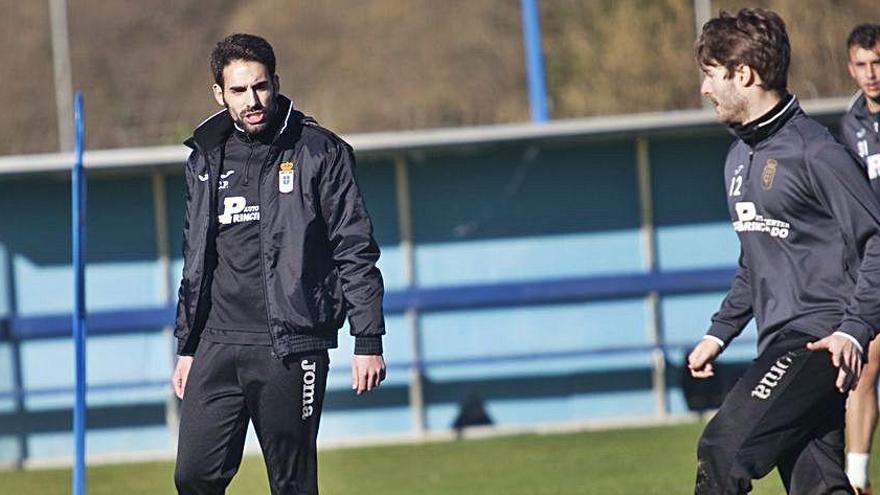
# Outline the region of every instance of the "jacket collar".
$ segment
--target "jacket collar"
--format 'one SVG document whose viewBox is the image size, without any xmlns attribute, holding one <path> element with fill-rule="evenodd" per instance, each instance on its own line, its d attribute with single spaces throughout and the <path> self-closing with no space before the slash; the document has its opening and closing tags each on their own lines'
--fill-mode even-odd
<svg viewBox="0 0 880 495">
<path fill-rule="evenodd" d="M 235 130 L 235 126 L 225 107 L 200 123 L 194 131 L 192 136 L 183 143 L 193 149 L 197 148 L 205 152 L 210 151 L 224 143 Z M 277 119 L 274 143 L 279 146 L 284 147 L 292 146 L 298 139 L 301 132 L 302 121 L 305 117 L 302 113 L 294 109 L 294 104 L 288 97 L 278 94 L 278 111 L 275 117 Z"/>
<path fill-rule="evenodd" d="M 858 120 L 872 123 L 875 122 L 880 122 L 880 113 L 872 114 L 868 109 L 866 98 L 867 98 L 861 90 L 858 90 L 851 100 L 848 107 L 848 112 L 852 113 Z"/>
<path fill-rule="evenodd" d="M 859 117 L 862 117 L 868 114 L 867 107 L 866 98 L 864 94 L 860 89 L 852 97 L 847 106 L 847 111 L 850 112 Z"/>
<path fill-rule="evenodd" d="M 748 145 L 753 147 L 763 141 L 775 134 L 780 129 L 795 115 L 802 112 L 795 96 L 787 93 L 772 109 L 757 119 L 745 125 L 739 124 L 734 124 L 729 126 L 731 132 L 742 140 Z"/>
</svg>

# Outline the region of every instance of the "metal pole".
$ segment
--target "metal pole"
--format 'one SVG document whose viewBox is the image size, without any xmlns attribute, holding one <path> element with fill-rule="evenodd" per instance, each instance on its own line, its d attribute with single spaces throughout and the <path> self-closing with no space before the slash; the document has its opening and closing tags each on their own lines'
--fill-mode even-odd
<svg viewBox="0 0 880 495">
<path fill-rule="evenodd" d="M 639 137 L 636 141 L 636 160 L 639 195 L 642 243 L 643 247 L 645 269 L 650 273 L 657 272 L 658 266 L 657 258 L 656 235 L 653 219 L 653 205 L 649 145 L 647 138 Z M 663 346 L 665 342 L 662 329 L 662 316 L 660 294 L 656 291 L 651 291 L 647 296 L 646 300 L 648 316 L 648 335 L 654 348 L 651 356 L 653 365 L 652 386 L 655 398 L 655 412 L 658 417 L 664 417 L 667 413 L 666 386 L 666 354 Z"/>
<path fill-rule="evenodd" d="M 417 286 L 415 266 L 408 170 L 405 158 L 397 155 L 394 159 L 398 213 L 398 221 L 400 236 L 400 246 L 403 263 L 404 278 L 409 290 Z M 410 335 L 411 351 L 413 364 L 410 369 L 409 396 L 410 406 L 415 431 L 417 435 L 423 435 L 427 430 L 424 397 L 424 371 L 422 365 L 422 354 L 419 315 L 417 310 L 411 308 L 406 311 L 405 316 Z"/>
<path fill-rule="evenodd" d="M 73 424 L 75 444 L 75 461 L 73 475 L 73 495 L 85 495 L 85 489 L 86 377 L 85 359 L 86 323 L 85 284 L 86 208 L 86 187 L 82 161 L 84 130 L 82 93 L 76 92 L 74 108 L 76 136 L 75 161 L 72 169 L 71 202 L 72 253 L 74 274 L 74 307 L 72 323 L 75 352 L 75 375 L 76 379 Z"/>
<path fill-rule="evenodd" d="M 11 362 L 13 377 L 13 388 L 15 395 L 14 401 L 15 413 L 22 420 L 20 424 L 25 424 L 24 419 L 26 414 L 25 399 L 26 391 L 23 378 L 21 350 L 22 342 L 17 335 L 10 335 Z M 23 428 L 17 435 L 18 443 L 18 455 L 14 465 L 18 469 L 23 469 L 29 456 L 28 441 L 28 434 L 27 430 Z"/>
<path fill-rule="evenodd" d="M 170 240 L 168 220 L 166 177 L 161 171 L 155 170 L 152 175 L 152 183 L 154 218 L 154 227 L 155 231 L 157 260 L 160 272 L 159 296 L 164 305 L 170 305 L 174 302 L 172 298 L 173 294 L 172 279 L 170 264 Z"/>
<path fill-rule="evenodd" d="M 54 81 L 56 101 L 59 151 L 71 151 L 74 147 L 74 113 L 72 105 L 73 97 L 69 44 L 69 39 L 66 0 L 49 0 L 51 40 L 52 44 Z"/>
<path fill-rule="evenodd" d="M 711 6 L 711 0 L 693 0 L 694 9 L 695 29 L 696 37 L 699 37 L 702 30 L 703 25 L 710 20 L 712 7 Z"/>
<path fill-rule="evenodd" d="M 699 37 L 702 31 L 703 25 L 711 19 L 711 0 L 693 0 L 695 28 L 695 39 Z M 710 102 L 704 98 L 701 98 L 703 108 L 713 108 Z M 703 76 L 702 71 L 698 71 L 699 77 L 698 81 L 701 81 Z"/>
<path fill-rule="evenodd" d="M 25 396 L 26 392 L 24 382 L 21 353 L 22 340 L 10 329 L 8 333 L 11 353 L 11 358 L 13 389 L 15 394 L 14 403 L 16 415 L 23 419 L 26 411 Z M 13 255 L 7 249 L 2 257 L 5 271 L 5 283 L 7 288 L 9 315 L 14 316 L 18 314 L 18 306 L 15 281 Z M 23 468 L 26 460 L 29 456 L 28 443 L 28 433 L 23 429 L 18 434 L 18 455 L 14 466 L 19 469 Z"/>
<path fill-rule="evenodd" d="M 523 31 L 523 39 L 526 58 L 526 64 L 531 117 L 534 122 L 546 122 L 548 118 L 547 100 L 546 95 L 544 65 L 541 43 L 540 20 L 536 0 L 521 0 Z"/>
<path fill-rule="evenodd" d="M 169 306 L 173 303 L 172 298 L 173 291 L 170 264 L 170 241 L 168 220 L 166 175 L 156 168 L 152 175 L 153 208 L 154 212 L 154 226 L 156 241 L 157 260 L 160 272 L 159 296 L 164 306 Z M 166 424 L 169 430 L 175 438 L 178 431 L 178 401 L 173 391 L 169 389 L 169 393 L 166 400 Z M 167 325 L 162 329 L 170 345 L 169 358 L 173 370 L 176 357 L 172 325 Z"/>
</svg>

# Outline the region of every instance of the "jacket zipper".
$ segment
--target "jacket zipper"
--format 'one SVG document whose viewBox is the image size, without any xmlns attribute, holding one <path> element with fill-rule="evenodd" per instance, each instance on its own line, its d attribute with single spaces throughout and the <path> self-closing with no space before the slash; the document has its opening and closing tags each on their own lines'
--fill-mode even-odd
<svg viewBox="0 0 880 495">
<path fill-rule="evenodd" d="M 272 148 L 278 137 L 277 134 L 270 144 L 258 172 L 257 189 L 261 207 L 261 217 L 258 231 L 259 237 L 260 271 L 263 284 L 263 289 L 264 303 L 267 319 L 267 329 L 272 347 L 271 354 L 273 358 L 281 359 L 276 350 L 276 341 L 272 330 L 271 317 L 269 309 L 268 286 L 265 274 L 263 244 L 264 212 L 263 208 L 266 203 L 263 199 L 262 194 L 262 182 L 264 169 L 269 160 L 269 158 L 272 153 Z"/>
<path fill-rule="evenodd" d="M 754 159 L 754 155 L 755 153 L 753 149 L 749 146 L 748 158 L 749 156 L 748 165 L 745 172 L 745 176 L 743 181 L 745 186 L 748 181 L 752 167 Z"/>
<path fill-rule="evenodd" d="M 249 183 L 249 168 L 251 160 L 253 156 L 255 143 L 250 137 L 246 135 L 246 139 L 248 143 L 249 147 L 249 155 L 247 160 L 244 171 L 244 186 L 247 186 Z"/>
</svg>

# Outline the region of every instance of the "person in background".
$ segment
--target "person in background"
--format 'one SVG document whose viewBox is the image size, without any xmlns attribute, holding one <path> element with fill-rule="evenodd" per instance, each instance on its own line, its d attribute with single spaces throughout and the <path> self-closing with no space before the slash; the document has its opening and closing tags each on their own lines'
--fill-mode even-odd
<svg viewBox="0 0 880 495">
<path fill-rule="evenodd" d="M 875 195 L 880 199 L 880 24 L 863 24 L 854 28 L 847 39 L 848 71 L 859 89 L 841 123 L 841 136 L 844 142 L 859 158 Z M 846 472 L 853 485 L 864 495 L 870 495 L 869 463 L 873 437 L 878 419 L 877 377 L 880 372 L 880 343 L 874 338 L 868 347 L 868 358 L 858 385 L 850 394 L 847 402 L 846 421 L 847 452 L 846 461 Z"/>
</svg>

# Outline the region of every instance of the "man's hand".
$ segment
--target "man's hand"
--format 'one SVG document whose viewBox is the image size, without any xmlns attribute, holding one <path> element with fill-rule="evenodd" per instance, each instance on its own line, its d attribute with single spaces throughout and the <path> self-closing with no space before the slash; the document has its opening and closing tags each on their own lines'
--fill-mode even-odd
<svg viewBox="0 0 880 495">
<path fill-rule="evenodd" d="M 352 363 L 352 389 L 356 391 L 357 395 L 361 395 L 365 391 L 369 391 L 377 387 L 385 378 L 385 363 L 382 355 L 354 355 Z"/>
<path fill-rule="evenodd" d="M 840 335 L 830 335 L 818 341 L 806 344 L 808 349 L 812 351 L 823 350 L 830 352 L 833 365 L 839 369 L 839 372 L 835 384 L 840 392 L 845 393 L 856 388 L 862 369 L 862 356 L 855 344 L 849 339 Z"/>
<path fill-rule="evenodd" d="M 172 384 L 175 394 L 179 399 L 183 399 L 185 389 L 188 376 L 193 360 L 193 356 L 179 356 L 172 378 Z"/>
<path fill-rule="evenodd" d="M 712 339 L 704 338 L 697 344 L 688 356 L 688 366 L 691 376 L 695 378 L 708 378 L 714 376 L 714 371 L 712 363 L 722 350 L 720 345 Z"/>
</svg>

